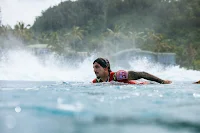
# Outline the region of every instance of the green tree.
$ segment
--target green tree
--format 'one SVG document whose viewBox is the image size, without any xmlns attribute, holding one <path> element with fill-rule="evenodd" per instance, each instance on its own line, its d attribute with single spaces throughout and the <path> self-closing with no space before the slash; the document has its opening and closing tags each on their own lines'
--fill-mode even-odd
<svg viewBox="0 0 200 133">
<path fill-rule="evenodd" d="M 15 36 L 16 37 L 24 43 L 26 43 L 30 41 L 31 41 L 32 37 L 32 35 L 29 29 L 27 29 L 31 26 L 29 25 L 30 24 L 26 25 L 22 22 L 18 22 L 14 27 L 14 31 L 13 32 Z"/>
<path fill-rule="evenodd" d="M 82 41 L 84 37 L 84 30 L 77 26 L 74 26 L 71 31 L 72 32 L 70 32 L 66 34 L 65 35 L 65 36 L 69 42 L 70 45 L 72 49 L 76 51 L 82 48 L 83 48 L 83 44 Z"/>
</svg>

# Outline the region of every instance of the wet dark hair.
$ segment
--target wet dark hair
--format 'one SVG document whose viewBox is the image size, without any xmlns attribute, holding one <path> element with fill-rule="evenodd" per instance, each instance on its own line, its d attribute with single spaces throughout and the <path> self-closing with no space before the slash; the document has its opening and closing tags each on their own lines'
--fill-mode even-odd
<svg viewBox="0 0 200 133">
<path fill-rule="evenodd" d="M 108 71 L 111 72 L 109 60 L 108 62 L 108 59 L 104 58 L 96 58 L 98 59 L 94 60 L 93 64 L 96 62 L 104 68 L 108 67 Z"/>
</svg>

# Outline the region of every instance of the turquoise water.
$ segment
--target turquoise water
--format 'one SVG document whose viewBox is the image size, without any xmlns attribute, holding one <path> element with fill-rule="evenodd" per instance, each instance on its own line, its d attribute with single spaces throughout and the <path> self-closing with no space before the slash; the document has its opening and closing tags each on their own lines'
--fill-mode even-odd
<svg viewBox="0 0 200 133">
<path fill-rule="evenodd" d="M 105 84 L 93 84 L 82 82 L 61 82 L 27 81 L 0 81 L 0 94 L 1 98 L 0 105 L 0 120 L 1 118 L 0 128 L 2 133 L 64 133 L 68 132 L 95 133 L 107 132 L 118 133 L 130 132 L 151 133 L 196 133 L 200 131 L 200 89 L 200 85 L 194 85 L 189 82 L 176 82 L 170 85 L 151 84 L 149 85 L 124 85 L 104 83 Z"/>
<path fill-rule="evenodd" d="M 95 78 L 92 67 L 92 63 L 95 57 L 91 57 L 86 59 L 81 62 L 76 62 L 64 61 L 52 55 L 42 61 L 27 51 L 20 50 L 18 51 L 11 51 L 7 53 L 1 58 L 0 65 L 0 133 L 101 133 L 105 132 L 114 133 L 168 133 L 198 133 L 200 130 L 200 86 L 191 83 L 200 79 L 200 71 L 188 70 L 176 66 L 164 67 L 160 65 L 149 62 L 145 59 L 129 61 L 132 70 L 141 71 L 145 71 L 155 75 L 163 79 L 168 79 L 174 82 L 168 85 L 157 84 L 141 85 L 126 85 L 114 83 L 91 84 L 90 82 Z M 120 68 L 111 64 L 112 71 L 127 68 Z"/>
</svg>

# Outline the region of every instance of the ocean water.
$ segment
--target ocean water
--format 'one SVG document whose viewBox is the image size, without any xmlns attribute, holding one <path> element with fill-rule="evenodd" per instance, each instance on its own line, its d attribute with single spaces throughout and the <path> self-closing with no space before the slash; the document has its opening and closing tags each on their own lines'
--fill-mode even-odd
<svg viewBox="0 0 200 133">
<path fill-rule="evenodd" d="M 113 83 L 108 83 L 92 84 L 91 81 L 95 76 L 91 65 L 96 56 L 92 56 L 80 62 L 75 63 L 70 61 L 65 61 L 52 55 L 42 61 L 29 52 L 22 50 L 6 52 L 1 58 L 0 67 L 0 132 L 3 133 L 100 133 L 104 132 L 115 133 L 131 133 L 135 132 L 140 133 L 198 133 L 200 129 L 200 85 L 191 84 L 195 81 L 200 80 L 200 71 L 188 70 L 175 66 L 163 67 L 162 65 L 151 63 L 144 59 L 129 62 L 131 66 L 131 70 L 140 71 L 145 71 L 155 75 L 163 79 L 168 79 L 174 82 L 166 85 L 154 83 L 146 85 L 132 85 Z M 113 71 L 127 68 L 120 68 L 111 64 Z"/>
</svg>

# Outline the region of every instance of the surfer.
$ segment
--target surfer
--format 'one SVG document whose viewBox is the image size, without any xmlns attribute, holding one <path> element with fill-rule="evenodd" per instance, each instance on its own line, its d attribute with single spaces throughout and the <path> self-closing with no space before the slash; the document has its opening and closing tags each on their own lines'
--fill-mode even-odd
<svg viewBox="0 0 200 133">
<path fill-rule="evenodd" d="M 161 84 L 169 84 L 172 82 L 168 80 L 163 80 L 157 77 L 146 72 L 142 72 L 130 71 L 120 70 L 116 72 L 112 72 L 110 66 L 110 64 L 108 60 L 104 58 L 97 58 L 93 63 L 93 67 L 96 78 L 92 81 L 93 83 L 106 82 L 114 81 L 126 83 L 131 84 L 137 84 L 138 82 L 134 80 L 137 80 L 143 78 L 148 80 L 157 82 Z M 141 84 L 146 84 L 146 82 L 142 82 Z"/>
</svg>

